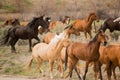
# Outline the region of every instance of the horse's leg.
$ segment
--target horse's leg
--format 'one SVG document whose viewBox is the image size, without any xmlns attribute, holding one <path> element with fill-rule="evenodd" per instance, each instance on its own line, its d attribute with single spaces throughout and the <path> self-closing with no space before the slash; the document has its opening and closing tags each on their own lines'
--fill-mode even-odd
<svg viewBox="0 0 120 80">
<path fill-rule="evenodd" d="M 76 66 L 75 65 L 75 70 L 78 76 L 79 80 L 82 80 L 81 75 L 80 77 L 79 72 Z"/>
<path fill-rule="evenodd" d="M 29 52 L 33 51 L 32 50 L 31 47 L 32 43 L 31 39 L 29 39 Z"/>
<path fill-rule="evenodd" d="M 69 75 L 70 77 L 70 75 L 73 70 L 72 63 L 69 63 L 68 66 L 68 70 L 69 68 L 68 73 L 65 77 L 66 79 Z"/>
<path fill-rule="evenodd" d="M 53 74 L 52 74 L 54 61 L 49 60 L 50 70 L 50 78 L 53 79 Z"/>
<path fill-rule="evenodd" d="M 92 38 L 91 31 L 88 31 L 88 33 L 90 37 L 91 40 Z"/>
<path fill-rule="evenodd" d="M 89 62 L 87 60 L 86 62 L 85 73 L 83 77 L 83 80 L 87 79 L 86 78 L 86 75 L 88 71 Z"/>
<path fill-rule="evenodd" d="M 64 72 L 63 63 L 61 59 L 60 58 L 60 62 L 59 66 L 61 74 L 61 77 L 63 77 Z"/>
<path fill-rule="evenodd" d="M 34 43 L 33 46 L 40 42 L 40 40 L 36 35 L 35 39 L 39 42 Z"/>
<path fill-rule="evenodd" d="M 42 58 L 41 60 L 39 56 L 37 59 L 37 68 L 40 73 L 42 73 L 42 69 L 41 71 L 40 67 L 42 63 Z"/>
<path fill-rule="evenodd" d="M 97 62 L 98 66 L 100 75 L 100 79 L 103 80 L 102 77 L 101 65 L 99 61 Z"/>
<path fill-rule="evenodd" d="M 12 52 L 16 52 L 15 45 L 18 40 L 18 38 L 11 38 L 10 42 L 8 43 L 10 43 Z"/>
<path fill-rule="evenodd" d="M 111 64 L 112 66 L 111 62 L 108 62 L 106 65 L 107 72 L 108 80 L 111 80 L 112 71 L 111 70 Z"/>
<path fill-rule="evenodd" d="M 115 70 L 116 66 L 113 65 L 112 68 L 114 79 L 115 80 L 117 80 Z"/>
<path fill-rule="evenodd" d="M 72 75 L 74 67 L 72 64 L 70 75 L 70 80 L 72 77 Z"/>
<path fill-rule="evenodd" d="M 97 66 L 96 62 L 94 62 L 94 66 L 93 69 L 95 73 L 94 78 L 95 76 L 95 80 L 99 79 L 98 78 L 98 72 L 99 74 L 98 65 Z"/>
<path fill-rule="evenodd" d="M 84 35 L 85 33 L 85 37 L 87 40 L 87 32 L 85 30 Z"/>
</svg>

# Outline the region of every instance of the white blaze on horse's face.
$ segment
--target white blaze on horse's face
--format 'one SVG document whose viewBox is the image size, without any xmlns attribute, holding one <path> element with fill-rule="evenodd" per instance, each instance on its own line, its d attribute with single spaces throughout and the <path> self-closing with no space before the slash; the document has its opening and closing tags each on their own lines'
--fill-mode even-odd
<svg viewBox="0 0 120 80">
<path fill-rule="evenodd" d="M 120 17 L 119 17 L 116 19 L 112 21 L 114 22 L 120 21 Z M 119 23 L 120 23 L 120 22 L 119 22 Z"/>
<path fill-rule="evenodd" d="M 51 22 L 51 19 L 49 19 L 48 22 Z"/>
<path fill-rule="evenodd" d="M 38 30 L 42 28 L 42 26 L 40 26 L 39 25 Z"/>
</svg>

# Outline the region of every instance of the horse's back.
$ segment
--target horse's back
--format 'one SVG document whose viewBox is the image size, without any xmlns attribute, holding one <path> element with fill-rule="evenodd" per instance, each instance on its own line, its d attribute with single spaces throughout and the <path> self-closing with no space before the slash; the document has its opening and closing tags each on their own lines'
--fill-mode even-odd
<svg viewBox="0 0 120 80">
<path fill-rule="evenodd" d="M 73 57 L 73 55 L 77 58 L 83 60 L 85 60 L 87 48 L 87 44 L 86 43 L 77 42 L 73 43 L 68 47 L 68 49 L 69 53 L 68 51 L 69 55 L 72 55 Z"/>
<path fill-rule="evenodd" d="M 85 21 L 86 20 L 75 20 L 72 25 L 74 25 L 72 26 L 76 29 L 80 29 L 78 30 L 83 31 L 85 28 L 87 24 Z"/>
<path fill-rule="evenodd" d="M 49 44 L 51 40 L 55 37 L 55 33 L 47 33 L 44 38 L 44 42 L 48 44 L 48 42 Z"/>
<path fill-rule="evenodd" d="M 34 57 L 39 57 L 43 59 L 46 59 L 47 61 L 47 55 L 46 54 L 48 46 L 48 44 L 44 43 L 41 43 L 37 44 L 33 47 L 32 54 Z"/>
<path fill-rule="evenodd" d="M 106 47 L 103 53 L 107 56 L 108 56 L 110 60 L 114 61 L 118 61 L 116 60 L 120 58 L 120 45 L 110 45 Z"/>
</svg>

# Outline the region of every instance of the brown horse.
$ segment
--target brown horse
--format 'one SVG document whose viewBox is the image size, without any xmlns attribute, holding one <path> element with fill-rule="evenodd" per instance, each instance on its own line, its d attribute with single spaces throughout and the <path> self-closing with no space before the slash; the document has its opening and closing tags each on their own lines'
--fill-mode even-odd
<svg viewBox="0 0 120 80">
<path fill-rule="evenodd" d="M 99 31 L 96 35 L 93 40 L 88 43 L 75 42 L 75 43 L 70 44 L 66 50 L 66 55 L 65 66 L 65 70 L 67 66 L 68 55 L 69 57 L 72 61 L 72 68 L 70 72 L 69 71 L 70 77 L 72 76 L 71 73 L 74 68 L 76 71 L 76 66 L 75 68 L 76 63 L 80 60 L 82 60 L 86 61 L 85 73 L 83 77 L 83 80 L 85 80 L 86 76 L 86 74 L 88 71 L 88 67 L 91 62 L 94 62 L 94 67 L 99 66 L 100 76 L 101 80 L 102 80 L 101 67 L 99 65 L 99 56 L 100 58 L 99 50 L 100 44 L 101 42 L 105 44 L 107 43 L 106 41 L 105 34 L 101 31 Z M 78 76 L 79 78 L 80 76 L 77 72 Z M 96 70 L 95 71 L 96 73 Z M 96 74 L 95 75 L 96 77 Z"/>
<path fill-rule="evenodd" d="M 64 68 L 63 65 L 65 62 L 65 57 L 66 51 L 66 47 L 64 47 L 61 51 L 61 53 L 59 54 L 61 54 L 59 58 L 58 57 L 57 66 L 57 70 L 61 73 L 61 77 L 63 77 Z M 67 65 L 68 63 L 68 67 L 69 71 L 68 69 L 69 72 L 72 66 L 72 62 L 70 58 L 68 56 L 68 61 Z M 79 62 L 79 60 L 76 66 L 78 72 L 80 73 L 80 67 L 79 64 L 80 66 Z M 69 75 L 68 73 L 66 76 L 66 79 Z"/>
<path fill-rule="evenodd" d="M 3 27 L 7 26 L 8 25 L 12 25 L 13 27 L 19 25 L 20 25 L 20 23 L 19 19 L 14 18 L 10 18 L 6 20 L 5 21 L 2 26 Z"/>
<path fill-rule="evenodd" d="M 117 80 L 116 77 L 115 69 L 117 66 L 120 67 L 120 44 L 116 45 L 112 44 L 114 45 L 109 45 L 106 47 L 100 47 L 100 56 L 99 60 L 101 64 L 102 67 L 102 64 L 106 64 L 106 68 L 108 77 L 108 80 L 111 80 L 112 71 L 113 73 L 114 79 Z"/>
<path fill-rule="evenodd" d="M 112 32 L 116 30 L 120 31 L 120 25 L 119 21 L 118 21 L 113 18 L 109 18 L 105 20 L 103 24 L 99 30 L 103 30 L 105 32 L 108 28 L 110 31 L 111 32 Z"/>
<path fill-rule="evenodd" d="M 94 13 L 90 13 L 88 17 L 82 20 L 75 20 L 72 25 L 75 29 L 77 29 L 82 32 L 84 32 L 86 39 L 87 37 L 87 32 L 90 36 L 91 39 L 92 37 L 91 33 L 92 27 L 92 22 L 96 20 L 99 21 L 99 20 L 98 16 Z"/>
<path fill-rule="evenodd" d="M 54 61 L 59 57 L 61 49 L 65 46 L 71 43 L 70 42 L 68 39 L 69 37 L 69 30 L 71 30 L 71 27 L 67 27 L 60 35 L 56 35 L 51 41 L 49 44 L 44 43 L 40 43 L 35 46 L 34 46 L 30 61 L 28 64 L 28 66 L 29 68 L 31 64 L 33 59 L 35 58 L 37 60 L 38 64 L 38 68 L 39 68 L 43 60 L 44 61 L 49 61 L 50 67 L 50 77 L 53 78 L 52 74 Z"/>
<path fill-rule="evenodd" d="M 68 25 L 70 21 L 70 17 L 69 16 L 65 16 L 65 19 L 62 21 L 51 21 L 49 27 L 50 32 L 52 30 L 59 25 L 62 25 L 64 27 L 63 25 Z"/>
</svg>

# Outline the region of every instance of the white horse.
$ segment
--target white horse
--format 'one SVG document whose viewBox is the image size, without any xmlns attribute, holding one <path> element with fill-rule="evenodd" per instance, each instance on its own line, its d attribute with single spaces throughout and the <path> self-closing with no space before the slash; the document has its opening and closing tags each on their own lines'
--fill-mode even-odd
<svg viewBox="0 0 120 80">
<path fill-rule="evenodd" d="M 44 43 L 40 43 L 34 46 L 33 48 L 31 57 L 29 62 L 27 66 L 29 69 L 34 58 L 37 62 L 38 66 L 37 67 L 39 71 L 41 71 L 40 68 L 40 67 L 42 63 L 42 61 L 48 61 L 49 62 L 50 70 L 50 77 L 53 78 L 53 75 L 52 74 L 54 61 L 60 56 L 60 52 L 62 49 L 64 47 L 70 44 L 70 40 L 68 39 L 69 37 L 67 33 L 68 33 L 69 29 L 69 28 L 65 30 L 59 35 L 56 35 L 51 41 L 49 44 Z"/>
</svg>

